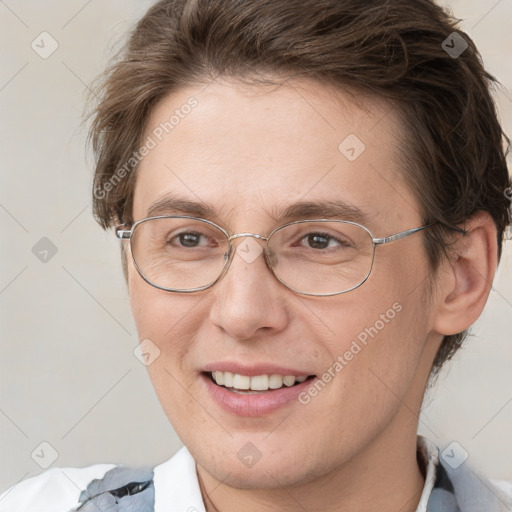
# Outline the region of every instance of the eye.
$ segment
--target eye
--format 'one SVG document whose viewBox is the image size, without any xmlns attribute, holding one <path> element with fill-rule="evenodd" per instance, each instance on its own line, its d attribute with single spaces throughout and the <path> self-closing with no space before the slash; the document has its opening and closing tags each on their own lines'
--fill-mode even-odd
<svg viewBox="0 0 512 512">
<path fill-rule="evenodd" d="M 173 235 L 170 234 L 167 238 L 167 245 L 177 245 L 180 247 L 188 248 L 192 248 L 199 247 L 202 240 L 207 243 L 205 244 L 210 247 L 215 247 L 218 245 L 216 241 L 210 237 L 202 233 L 195 231 L 186 231 L 188 232 L 183 232 Z"/>
<path fill-rule="evenodd" d="M 349 247 L 350 245 L 348 241 L 343 241 L 327 233 L 317 232 L 312 232 L 307 234 L 300 239 L 300 243 L 304 241 L 308 244 L 307 246 L 308 248 L 321 250 L 333 248 L 337 246 L 342 247 Z"/>
</svg>

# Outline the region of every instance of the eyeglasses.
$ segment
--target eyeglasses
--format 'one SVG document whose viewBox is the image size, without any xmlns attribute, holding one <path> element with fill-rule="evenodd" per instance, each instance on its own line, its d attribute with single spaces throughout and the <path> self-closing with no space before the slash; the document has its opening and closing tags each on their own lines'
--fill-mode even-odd
<svg viewBox="0 0 512 512">
<path fill-rule="evenodd" d="M 265 242 L 264 256 L 269 268 L 277 279 L 286 287 L 300 294 L 318 296 L 330 296 L 348 292 L 359 287 L 369 278 L 373 265 L 376 246 L 396 241 L 433 226 L 436 222 L 381 238 L 375 238 L 366 227 L 350 221 L 322 219 L 294 221 L 274 229 L 267 237 L 258 234 L 246 233 L 229 234 L 226 230 L 210 221 L 194 217 L 166 215 L 147 218 L 134 223 L 129 230 L 121 227 L 116 230 L 116 236 L 121 239 L 129 239 L 133 261 L 141 277 L 149 284 L 161 290 L 172 292 L 192 292 L 204 290 L 214 285 L 227 271 L 236 251 L 231 240 L 243 237 L 252 237 Z"/>
</svg>

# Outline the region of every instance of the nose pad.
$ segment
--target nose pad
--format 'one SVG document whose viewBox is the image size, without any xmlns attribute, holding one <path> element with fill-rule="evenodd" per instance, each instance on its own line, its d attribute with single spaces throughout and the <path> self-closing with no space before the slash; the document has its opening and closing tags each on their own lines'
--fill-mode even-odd
<svg viewBox="0 0 512 512">
<path fill-rule="evenodd" d="M 277 266 L 278 262 L 278 258 L 276 253 L 270 248 L 269 249 L 267 254 L 266 252 L 266 258 L 269 265 L 273 268 L 275 268 Z"/>
</svg>

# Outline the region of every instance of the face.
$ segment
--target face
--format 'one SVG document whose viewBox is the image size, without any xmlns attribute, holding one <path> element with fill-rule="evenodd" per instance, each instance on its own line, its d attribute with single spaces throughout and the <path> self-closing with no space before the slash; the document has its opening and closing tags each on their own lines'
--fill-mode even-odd
<svg viewBox="0 0 512 512">
<path fill-rule="evenodd" d="M 377 247 L 372 274 L 362 286 L 347 293 L 325 297 L 299 295 L 274 278 L 261 254 L 252 261 L 235 254 L 228 272 L 211 288 L 193 293 L 165 292 L 149 285 L 137 274 L 127 246 L 129 287 L 132 309 L 140 340 L 148 339 L 157 346 L 161 354 L 147 367 L 156 392 L 173 426 L 198 463 L 211 476 L 237 488 L 263 488 L 304 483 L 326 475 L 376 448 L 383 438 L 400 440 L 407 435 L 416 435 L 416 417 L 410 411 L 419 407 L 433 352 L 425 349 L 433 343 L 431 304 L 425 300 L 429 273 L 421 232 L 407 238 Z M 423 225 L 417 202 L 400 177 L 397 150 L 399 127 L 394 110 L 379 100 L 361 97 L 357 105 L 346 95 L 315 82 L 303 81 L 278 87 L 248 86 L 225 82 L 187 88 L 169 95 L 154 108 L 144 138 L 151 137 L 157 142 L 138 168 L 133 209 L 134 221 L 148 217 L 153 206 L 168 195 L 211 204 L 215 211 L 207 218 L 233 233 L 267 234 L 287 221 L 272 214 L 294 203 L 341 201 L 365 214 L 366 227 L 378 238 Z M 271 375 L 309 377 L 304 382 L 252 394 L 230 390 L 211 381 L 210 371 L 227 371 L 244 376 L 233 378 L 242 386 L 250 376 Z M 256 238 L 235 238 L 233 246 L 255 251 Z M 178 110 L 172 130 L 161 135 L 161 126 Z M 167 206 L 157 214 L 187 214 Z"/>
</svg>

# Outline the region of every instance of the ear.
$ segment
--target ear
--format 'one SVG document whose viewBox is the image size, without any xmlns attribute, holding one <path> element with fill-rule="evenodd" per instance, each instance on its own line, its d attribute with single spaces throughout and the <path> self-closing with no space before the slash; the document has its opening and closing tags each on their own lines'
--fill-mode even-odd
<svg viewBox="0 0 512 512">
<path fill-rule="evenodd" d="M 445 336 L 461 332 L 470 327 L 479 317 L 487 301 L 492 285 L 497 266 L 497 229 L 490 215 L 486 212 L 479 212 L 466 222 L 465 229 L 467 234 L 459 236 L 453 248 L 453 254 L 444 264 L 438 275 L 438 305 L 434 320 L 434 330 Z"/>
</svg>

